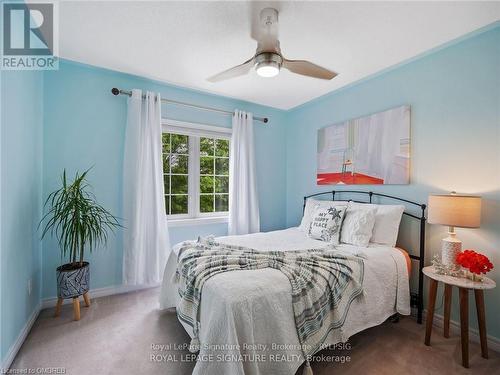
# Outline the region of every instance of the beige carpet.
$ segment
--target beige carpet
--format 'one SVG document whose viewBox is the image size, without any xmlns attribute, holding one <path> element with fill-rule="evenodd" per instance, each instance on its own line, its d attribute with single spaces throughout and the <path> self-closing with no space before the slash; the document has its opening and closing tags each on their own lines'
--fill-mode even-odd
<svg viewBox="0 0 500 375">
<path fill-rule="evenodd" d="M 53 318 L 53 309 L 43 310 L 17 356 L 11 368 L 24 369 L 35 369 L 35 374 L 38 368 L 56 367 L 64 368 L 65 373 L 71 375 L 104 374 L 191 374 L 194 363 L 186 358 L 190 353 L 186 350 L 173 350 L 162 353 L 172 355 L 168 360 L 177 362 L 152 362 L 150 356 L 159 352 L 152 350 L 152 344 L 180 344 L 188 342 L 189 338 L 178 321 L 173 311 L 159 312 L 157 306 L 158 288 L 144 291 L 94 299 L 90 308 L 82 308 L 82 319 L 78 322 L 72 321 L 72 305 L 63 306 L 61 317 Z M 460 366 L 460 337 L 443 338 L 441 332 L 435 331 L 432 338 L 432 347 L 423 345 L 424 327 L 415 323 L 412 318 L 403 318 L 398 324 L 387 322 L 382 325 L 363 332 L 351 338 L 350 342 L 352 346 L 350 350 L 322 351 L 326 355 L 349 356 L 350 362 L 339 363 L 325 362 L 313 364 L 314 375 L 327 374 L 485 374 L 500 373 L 500 354 L 490 351 L 490 360 L 481 359 L 479 345 L 470 343 L 470 369 L 466 370 Z"/>
</svg>

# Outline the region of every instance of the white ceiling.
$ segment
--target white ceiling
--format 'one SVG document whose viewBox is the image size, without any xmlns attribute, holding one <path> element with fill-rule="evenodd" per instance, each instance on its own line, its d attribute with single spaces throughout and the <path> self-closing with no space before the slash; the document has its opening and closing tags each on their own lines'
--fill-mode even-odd
<svg viewBox="0 0 500 375">
<path fill-rule="evenodd" d="M 500 2 L 291 2 L 210 2 L 206 1 L 162 2 L 81 2 L 65 1 L 60 4 L 60 56 L 72 60 L 138 75 L 162 81 L 284 109 L 288 109 L 375 73 L 500 19 Z M 218 83 L 209 83 L 206 78 L 220 71 L 243 62 L 255 54 L 256 43 L 250 36 L 251 18 L 257 16 L 259 10 L 270 5 L 279 9 L 280 42 L 284 56 L 291 59 L 306 59 L 338 72 L 339 76 L 330 81 L 326 81 L 294 75 L 284 70 L 276 78 L 260 78 L 253 70 L 250 75 Z"/>
</svg>

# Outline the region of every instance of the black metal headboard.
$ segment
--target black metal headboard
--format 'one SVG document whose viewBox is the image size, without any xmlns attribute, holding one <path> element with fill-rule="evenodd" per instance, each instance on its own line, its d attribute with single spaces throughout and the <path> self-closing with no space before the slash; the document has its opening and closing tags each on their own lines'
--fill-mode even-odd
<svg viewBox="0 0 500 375">
<path fill-rule="evenodd" d="M 423 274 L 422 270 L 424 266 L 425 258 L 425 235 L 426 219 L 425 215 L 426 205 L 395 196 L 369 191 L 345 190 L 333 190 L 331 191 L 323 192 L 310 195 L 304 197 L 304 202 L 303 209 L 305 209 L 306 201 L 309 198 L 329 194 L 331 194 L 332 199 L 334 202 L 336 195 L 347 194 L 355 194 L 368 195 L 369 199 L 368 201 L 360 201 L 352 199 L 348 199 L 346 200 L 362 203 L 372 203 L 373 197 L 381 197 L 399 201 L 419 207 L 421 211 L 421 215 L 420 216 L 410 213 L 405 210 L 403 214 L 420 221 L 419 255 L 409 254 L 410 258 L 419 262 L 418 286 L 417 301 L 417 321 L 420 325 L 422 322 L 423 300 Z"/>
</svg>

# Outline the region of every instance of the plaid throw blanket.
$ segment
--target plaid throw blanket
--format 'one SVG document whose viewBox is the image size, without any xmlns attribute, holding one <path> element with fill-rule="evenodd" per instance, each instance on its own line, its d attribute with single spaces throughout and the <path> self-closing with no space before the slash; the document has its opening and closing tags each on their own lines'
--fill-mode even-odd
<svg viewBox="0 0 500 375">
<path fill-rule="evenodd" d="M 284 252 L 276 251 L 264 252 L 242 247 L 219 244 L 209 237 L 195 242 L 185 242 L 180 249 L 175 279 L 178 284 L 178 291 L 181 298 L 177 308 L 178 317 L 192 327 L 194 334 L 190 350 L 195 351 L 199 348 L 198 332 L 200 328 L 199 314 L 203 285 L 211 277 L 223 272 L 238 270 L 252 270 L 266 268 L 274 268 L 286 275 L 292 287 L 292 300 L 296 329 L 306 360 L 320 349 L 330 331 L 342 327 L 352 301 L 362 293 L 364 262 L 360 257 L 342 254 L 334 249 L 312 249 L 305 251 L 290 251 Z"/>
</svg>

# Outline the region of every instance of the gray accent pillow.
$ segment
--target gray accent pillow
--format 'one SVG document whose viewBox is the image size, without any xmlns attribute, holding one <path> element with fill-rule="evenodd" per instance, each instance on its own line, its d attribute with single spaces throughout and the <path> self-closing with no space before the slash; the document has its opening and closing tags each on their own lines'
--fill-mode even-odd
<svg viewBox="0 0 500 375">
<path fill-rule="evenodd" d="M 304 232 L 308 233 L 310 226 L 315 210 L 319 207 L 344 206 L 348 205 L 348 201 L 339 201 L 321 200 L 317 200 L 313 198 L 307 198 L 306 203 L 302 219 L 299 228 Z"/>
<path fill-rule="evenodd" d="M 315 209 L 308 231 L 309 237 L 334 244 L 339 244 L 340 232 L 344 215 L 347 207 L 345 206 L 338 206 L 322 207 L 320 206 Z"/>
</svg>

